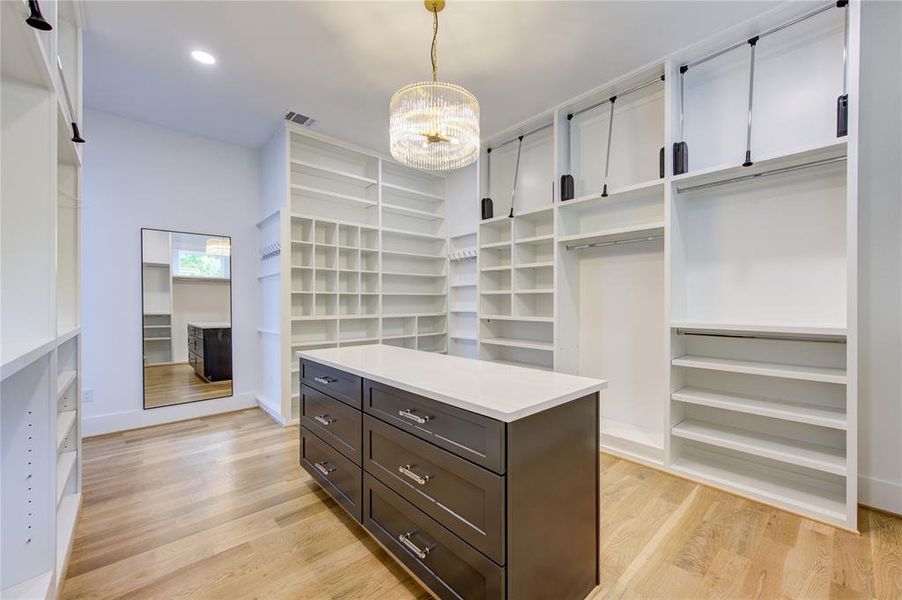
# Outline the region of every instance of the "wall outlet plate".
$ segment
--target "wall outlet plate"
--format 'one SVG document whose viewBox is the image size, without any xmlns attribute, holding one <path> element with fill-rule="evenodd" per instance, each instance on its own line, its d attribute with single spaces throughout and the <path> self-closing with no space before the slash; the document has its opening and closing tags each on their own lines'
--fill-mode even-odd
<svg viewBox="0 0 902 600">
<path fill-rule="evenodd" d="M 94 389 L 84 389 L 82 392 L 82 403 L 88 403 L 93 402 L 94 396 Z"/>
</svg>

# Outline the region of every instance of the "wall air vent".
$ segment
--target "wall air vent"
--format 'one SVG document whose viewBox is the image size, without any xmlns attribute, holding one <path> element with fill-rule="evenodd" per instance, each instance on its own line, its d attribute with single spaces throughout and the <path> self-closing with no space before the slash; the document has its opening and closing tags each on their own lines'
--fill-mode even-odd
<svg viewBox="0 0 902 600">
<path fill-rule="evenodd" d="M 315 123 L 315 119 L 299 113 L 292 111 L 286 112 L 285 119 L 288 121 L 300 125 L 304 127 L 311 127 Z"/>
</svg>

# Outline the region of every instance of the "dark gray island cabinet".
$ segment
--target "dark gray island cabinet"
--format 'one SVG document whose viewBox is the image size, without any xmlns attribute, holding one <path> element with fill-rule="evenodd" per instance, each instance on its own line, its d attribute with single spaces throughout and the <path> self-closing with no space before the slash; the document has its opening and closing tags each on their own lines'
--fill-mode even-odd
<svg viewBox="0 0 902 600">
<path fill-rule="evenodd" d="M 437 597 L 459 599 L 584 599 L 599 583 L 599 392 L 607 386 L 605 381 L 381 345 L 300 351 L 300 463 L 337 502 Z"/>
</svg>

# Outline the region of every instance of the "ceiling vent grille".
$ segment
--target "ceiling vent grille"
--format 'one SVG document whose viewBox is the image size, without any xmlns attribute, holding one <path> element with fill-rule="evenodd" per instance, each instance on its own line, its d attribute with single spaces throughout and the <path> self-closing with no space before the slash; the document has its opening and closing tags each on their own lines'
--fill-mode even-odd
<svg viewBox="0 0 902 600">
<path fill-rule="evenodd" d="M 288 121 L 299 125 L 305 127 L 311 127 L 315 123 L 315 119 L 299 113 L 292 111 L 286 112 L 285 119 Z"/>
</svg>

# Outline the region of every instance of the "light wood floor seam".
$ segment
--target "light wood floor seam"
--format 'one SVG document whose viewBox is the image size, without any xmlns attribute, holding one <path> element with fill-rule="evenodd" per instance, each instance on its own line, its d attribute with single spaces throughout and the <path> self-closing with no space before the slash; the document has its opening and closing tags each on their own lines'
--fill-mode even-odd
<svg viewBox="0 0 902 600">
<path fill-rule="evenodd" d="M 84 503 L 62 596 L 66 599 L 253 599 L 426 599 L 430 596 L 298 467 L 298 427 L 281 428 L 257 408 L 84 440 Z M 872 598 L 902 600 L 902 518 L 862 508 L 859 514 L 861 536 L 837 529 L 609 455 L 602 455 L 601 586 L 591 594 L 593 599 L 697 600 L 702 598 L 781 599 Z"/>
</svg>

